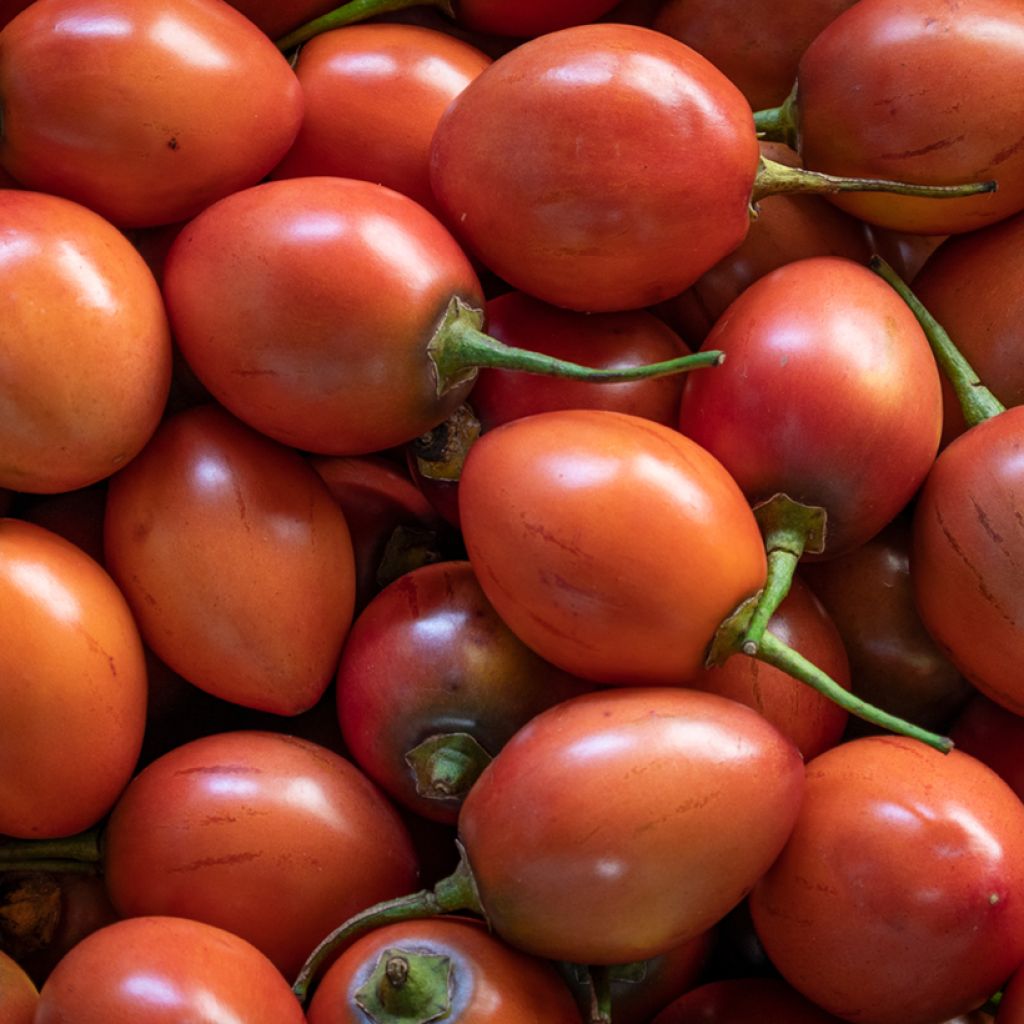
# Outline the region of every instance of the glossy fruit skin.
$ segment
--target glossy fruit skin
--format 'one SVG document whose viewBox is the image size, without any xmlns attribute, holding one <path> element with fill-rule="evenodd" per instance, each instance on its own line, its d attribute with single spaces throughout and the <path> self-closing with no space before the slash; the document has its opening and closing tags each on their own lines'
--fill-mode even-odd
<svg viewBox="0 0 1024 1024">
<path fill-rule="evenodd" d="M 914 283 L 915 294 L 946 331 L 982 381 L 1005 406 L 1024 405 L 1024 356 L 1017 341 L 1017 326 L 1024 315 L 1024 298 L 1018 285 L 1024 266 L 1024 213 L 984 229 L 947 240 L 929 259 Z M 947 442 L 967 428 L 951 387 L 944 384 L 944 438 Z"/>
<path fill-rule="evenodd" d="M 808 167 L 831 173 L 946 185 L 994 179 L 999 183 L 996 193 L 961 199 L 937 201 L 873 194 L 835 196 L 836 204 L 872 224 L 923 234 L 949 234 L 978 229 L 1024 208 L 1024 152 L 1017 128 L 1024 113 L 1020 91 L 1014 87 L 1024 52 L 1024 9 L 1003 0 L 971 0 L 954 4 L 939 0 L 862 0 L 834 20 L 805 51 L 798 70 L 799 149 Z"/>
<path fill-rule="evenodd" d="M 133 457 L 154 432 L 166 402 L 171 372 L 171 339 L 159 289 L 142 259 L 117 229 L 86 208 L 55 196 L 10 189 L 0 191 L 0 287 L 4 296 L 0 357 L 4 365 L 4 380 L 0 392 L 0 486 L 22 491 L 52 493 L 73 490 L 107 477 Z"/>
<path fill-rule="evenodd" d="M 621 368 L 658 362 L 685 355 L 691 350 L 673 330 L 646 310 L 584 315 L 550 306 L 520 292 L 507 292 L 486 303 L 487 333 L 506 344 L 597 367 Z M 668 425 L 675 425 L 685 374 L 611 384 L 577 381 L 492 369 L 480 370 L 469 401 L 484 430 L 526 415 L 565 408 L 604 408 L 650 419 Z"/>
<path fill-rule="evenodd" d="M 1024 501 L 1024 407 L 1018 406 L 976 425 L 942 451 L 920 494 L 914 514 L 911 574 L 916 601 L 925 627 L 963 675 L 988 697 L 1017 714 L 1024 713 L 1024 687 L 1018 665 L 1024 637 L 1024 598 L 1020 585 L 1020 554 L 1024 549 L 1024 524 L 1019 513 Z"/>
<path fill-rule="evenodd" d="M 536 1024 L 578 1024 L 580 1017 L 568 989 L 550 966 L 507 946 L 489 934 L 480 922 L 449 918 L 384 925 L 350 945 L 324 975 L 307 1010 L 308 1024 L 365 1024 L 372 1019 L 355 1002 L 356 994 L 369 978 L 383 953 L 392 950 L 446 957 L 451 961 L 451 1007 L 444 1020 L 453 1024 L 505 1024 L 516 1020 Z"/>
<path fill-rule="evenodd" d="M 914 316 L 889 286 L 863 266 L 844 259 L 817 257 L 789 264 L 756 281 L 727 310 L 701 347 L 725 351 L 725 363 L 711 372 L 688 375 L 680 410 L 679 429 L 718 457 L 753 504 L 783 493 L 804 504 L 823 507 L 827 514 L 825 552 L 833 556 L 862 544 L 888 523 L 909 501 L 926 476 L 937 453 L 941 424 L 941 393 L 938 370 L 925 337 Z"/>
<path fill-rule="evenodd" d="M 259 431 L 286 444 L 320 454 L 349 455 L 369 453 L 407 442 L 438 425 L 466 398 L 471 379 L 437 397 L 435 370 L 426 348 L 454 296 L 479 309 L 484 302 L 470 262 L 444 227 L 414 201 L 374 183 L 322 177 L 270 182 L 223 199 L 185 227 L 167 256 L 164 295 L 175 336 L 191 368 L 219 402 Z"/>
<path fill-rule="evenodd" d="M 707 271 L 689 288 L 660 306 L 658 310 L 691 344 L 699 345 L 731 303 L 751 284 L 773 270 L 797 260 L 817 256 L 838 256 L 866 264 L 872 252 L 864 225 L 818 196 L 783 194 L 766 198 L 758 203 L 758 215 L 741 245 Z M 785 145 L 761 142 L 761 152 L 766 158 L 799 168 L 799 156 Z"/>
<path fill-rule="evenodd" d="M 741 653 L 736 653 L 722 665 L 704 670 L 686 685 L 744 703 L 758 712 L 789 738 L 807 760 L 840 742 L 848 718 L 847 712 L 817 691 L 780 670 Z M 795 578 L 789 593 L 769 622 L 769 628 L 773 635 L 797 651 L 841 685 L 850 690 L 850 666 L 839 631 L 813 593 Z"/>
<path fill-rule="evenodd" d="M 374 181 L 405 194 L 433 212 L 436 206 L 430 183 L 429 158 L 431 141 L 437 122 L 452 99 L 492 62 L 482 51 L 447 34 L 413 25 L 379 23 L 349 26 L 317 36 L 302 46 L 295 69 L 306 101 L 303 122 L 293 146 L 273 172 L 274 179 L 325 175 Z"/>
<path fill-rule="evenodd" d="M 710 982 L 690 991 L 676 1000 L 655 1017 L 649 1024 L 841 1024 L 840 1019 L 825 1012 L 805 999 L 783 981 L 775 978 L 744 978 Z"/>
<path fill-rule="evenodd" d="M 928 1024 L 980 1007 L 1024 958 L 1024 806 L 1006 784 L 980 762 L 955 750 L 946 756 L 904 737 L 885 736 L 854 739 L 821 755 L 807 766 L 807 786 L 801 813 L 785 850 L 749 896 L 753 919 L 768 956 L 785 978 L 813 1002 L 847 1020 L 877 1024 Z"/>
<path fill-rule="evenodd" d="M 120 227 L 138 227 L 182 221 L 221 197 L 256 183 L 279 161 L 297 133 L 302 115 L 302 94 L 294 73 L 267 37 L 227 5 L 206 0 L 41 0 L 13 20 L 0 37 L 0 94 L 5 102 L 0 161 L 25 187 L 68 197 L 94 210 Z"/>
<path fill-rule="evenodd" d="M 759 157 L 749 106 L 734 85 L 694 51 L 662 34 L 636 26 L 595 24 L 555 32 L 527 42 L 500 58 L 459 95 L 440 120 L 432 149 L 432 184 L 445 218 L 482 262 L 514 287 L 552 304 L 587 312 L 637 309 L 677 294 L 741 242 L 749 225 L 748 206 Z"/>
<path fill-rule="evenodd" d="M 342 733 L 355 761 L 394 798 L 420 815 L 454 824 L 461 801 L 431 798 L 420 794 L 405 755 L 431 736 L 453 732 L 468 733 L 492 756 L 533 716 L 557 702 L 586 691 L 590 686 L 551 666 L 527 648 L 511 633 L 486 599 L 468 562 L 460 561 L 427 566 L 406 574 L 380 593 L 354 623 L 343 652 L 337 676 L 337 707 Z"/>
<path fill-rule="evenodd" d="M 0 949 L 0 1023 L 5 1024 L 32 1024 L 35 1009 L 38 1002 L 38 991 L 25 971 Z"/>
<path fill-rule="evenodd" d="M 291 736 L 246 730 L 200 738 L 168 752 L 134 778 L 112 814 L 106 830 L 104 852 L 107 885 L 114 907 L 124 916 L 165 915 L 197 919 L 242 936 L 266 954 L 289 979 L 294 976 L 316 943 L 342 920 L 376 902 L 404 894 L 415 887 L 417 867 L 409 836 L 385 797 L 349 761 L 316 744 Z"/>
<path fill-rule="evenodd" d="M 108 811 L 130 777 L 142 743 L 146 704 L 146 671 L 139 633 L 124 597 L 104 570 L 73 544 L 40 527 L 13 519 L 0 519 L 0 607 L 4 608 L 5 640 L 0 657 L 0 735 L 0 834 L 24 838 L 47 838 L 74 834 L 92 826 Z"/>
<path fill-rule="evenodd" d="M 781 6 L 763 4 L 757 0 L 698 0 L 667 0 L 659 9 L 653 25 L 656 29 L 690 46 L 708 59 L 736 84 L 755 111 L 784 102 L 794 84 L 800 57 L 817 35 L 836 17 L 856 0 L 801 0 Z"/>
<path fill-rule="evenodd" d="M 803 787 L 803 762 L 793 745 L 751 709 L 712 694 L 666 687 L 606 690 L 572 699 L 538 715 L 504 747 L 476 782 L 463 805 L 458 828 L 488 919 L 497 934 L 514 946 L 537 955 L 578 963 L 626 963 L 656 956 L 707 930 L 737 904 L 778 854 L 796 818 Z"/>
<path fill-rule="evenodd" d="M 849 659 L 853 688 L 858 696 L 894 714 L 931 729 L 944 730 L 973 690 L 926 631 L 916 608 L 910 566 L 910 517 L 901 515 L 876 536 L 854 550 L 837 558 L 801 565 L 801 577 L 826 607 L 842 638 Z M 849 724 L 854 731 L 872 728 L 858 719 Z"/>
<path fill-rule="evenodd" d="M 354 607 L 355 573 L 351 540 L 342 514 L 321 480 L 301 456 L 252 431 L 214 405 L 188 410 L 166 421 L 143 453 L 109 484 L 105 522 L 105 550 L 109 571 L 119 582 L 134 611 L 147 644 L 167 665 L 196 685 L 227 701 L 291 716 L 314 706 L 331 680 Z"/>
<path fill-rule="evenodd" d="M 462 530 L 470 560 L 485 594 L 511 629 L 543 658 L 581 677 L 608 684 L 680 684 L 700 670 L 713 635 L 721 621 L 763 585 L 766 567 L 763 543 L 752 512 L 733 481 L 713 456 L 675 431 L 643 419 L 601 410 L 570 410 L 529 416 L 486 433 L 471 447 L 459 484 Z"/>
<path fill-rule="evenodd" d="M 225 1020 L 243 1020 L 248 1024 L 304 1024 L 304 1015 L 286 980 L 261 953 L 244 940 L 221 929 L 199 922 L 169 917 L 140 917 L 114 924 L 91 935 L 72 950 L 44 984 L 34 1024 L 61 1024 L 72 1019 L 78 1024 L 112 1024 L 131 1021 L 137 1024 L 225 1024 Z"/>
</svg>

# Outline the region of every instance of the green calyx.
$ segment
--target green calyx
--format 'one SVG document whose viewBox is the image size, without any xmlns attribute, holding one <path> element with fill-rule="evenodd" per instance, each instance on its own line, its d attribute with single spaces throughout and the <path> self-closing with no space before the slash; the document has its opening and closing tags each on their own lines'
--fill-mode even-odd
<svg viewBox="0 0 1024 1024">
<path fill-rule="evenodd" d="M 450 1012 L 453 975 L 453 966 L 448 956 L 398 948 L 389 948 L 382 952 L 372 972 L 365 982 L 354 994 L 354 1001 L 374 1024 L 426 1024 L 446 1018 Z"/>
<path fill-rule="evenodd" d="M 471 734 L 460 732 L 432 735 L 405 754 L 405 760 L 413 774 L 417 792 L 422 796 L 433 800 L 461 802 L 492 758 Z"/>
</svg>

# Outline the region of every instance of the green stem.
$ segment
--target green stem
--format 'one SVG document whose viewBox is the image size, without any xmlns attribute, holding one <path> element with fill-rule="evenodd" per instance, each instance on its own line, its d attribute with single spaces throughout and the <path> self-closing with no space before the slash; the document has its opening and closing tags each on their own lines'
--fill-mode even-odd
<svg viewBox="0 0 1024 1024">
<path fill-rule="evenodd" d="M 750 657 L 757 654 L 759 642 L 771 619 L 789 592 L 796 566 L 805 552 L 817 554 L 824 551 L 827 515 L 824 508 L 800 503 L 780 493 L 754 507 L 754 513 L 763 534 L 768 562 L 767 577 L 741 641 L 741 650 Z"/>
<path fill-rule="evenodd" d="M 60 870 L 76 870 L 97 869 L 101 858 L 99 829 L 93 829 L 77 835 L 53 839 L 31 840 L 8 838 L 0 839 L 0 871 L 23 870 L 55 870 L 45 865 L 54 863 L 82 865 L 78 869 L 72 868 Z"/>
<path fill-rule="evenodd" d="M 899 294 L 915 315 L 924 330 L 940 368 L 953 386 L 968 426 L 974 426 L 1005 411 L 1005 407 L 980 380 L 972 367 L 956 347 L 943 327 L 937 322 L 907 285 L 886 261 L 876 255 L 870 261 L 870 268 L 881 277 Z"/>
<path fill-rule="evenodd" d="M 954 745 L 949 738 L 938 735 L 865 702 L 841 686 L 820 669 L 767 630 L 763 635 L 756 658 L 761 661 L 773 666 L 802 682 L 806 683 L 850 713 L 889 731 L 918 740 L 943 753 L 948 753 Z"/>
<path fill-rule="evenodd" d="M 354 939 L 378 927 L 391 923 L 437 916 L 442 914 L 465 911 L 485 916 L 471 871 L 463 853 L 457 868 L 451 875 L 437 883 L 433 890 L 425 890 L 374 905 L 350 918 L 321 941 L 304 963 L 292 987 L 300 1003 L 304 1005 L 320 971 L 340 949 Z"/>
<path fill-rule="evenodd" d="M 418 6 L 433 6 L 450 17 L 454 17 L 450 0 L 349 0 L 351 1 L 299 27 L 277 41 L 276 45 L 281 52 L 286 52 L 319 34 L 380 15 Z"/>
<path fill-rule="evenodd" d="M 611 973 L 611 967 L 601 965 L 589 967 L 592 996 L 589 1024 L 612 1024 Z"/>
<path fill-rule="evenodd" d="M 784 143 L 794 150 L 798 149 L 798 108 L 796 100 L 798 87 L 796 83 L 785 101 L 778 107 L 764 109 L 754 113 L 754 123 L 759 137 L 765 141 Z"/>
<path fill-rule="evenodd" d="M 724 359 L 724 352 L 710 350 L 647 365 L 619 368 L 594 368 L 563 360 L 544 354 L 506 345 L 480 331 L 484 314 L 464 303 L 456 297 L 451 302 L 440 325 L 428 346 L 428 353 L 435 366 L 438 395 L 442 395 L 453 387 L 472 378 L 478 368 L 496 368 L 594 382 L 614 383 L 655 378 L 699 368 L 719 365 Z"/>
<path fill-rule="evenodd" d="M 941 199 L 957 198 L 995 191 L 996 181 L 975 182 L 958 185 L 926 185 L 883 179 L 841 177 L 789 166 L 762 157 L 752 193 L 754 203 L 768 196 L 787 193 L 820 194 L 833 194 L 850 191 L 861 192 L 885 192 L 908 196 Z"/>
</svg>

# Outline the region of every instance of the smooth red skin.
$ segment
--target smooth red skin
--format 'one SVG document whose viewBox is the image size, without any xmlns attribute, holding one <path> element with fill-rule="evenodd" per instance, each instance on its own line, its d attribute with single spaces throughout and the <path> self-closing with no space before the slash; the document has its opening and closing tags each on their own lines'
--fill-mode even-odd
<svg viewBox="0 0 1024 1024">
<path fill-rule="evenodd" d="M 109 570 L 122 587 L 148 646 L 169 666 L 197 686 L 227 701 L 291 716 L 314 706 L 331 681 L 354 608 L 355 574 L 352 545 L 344 518 L 322 481 L 301 456 L 252 431 L 212 404 L 191 410 L 165 421 L 146 450 L 109 484 L 105 523 L 105 552 Z"/>
<path fill-rule="evenodd" d="M 799 149 L 808 167 L 829 173 L 937 184 L 955 184 L 996 179 L 998 192 L 964 199 L 940 200 L 849 193 L 834 198 L 837 205 L 873 224 L 920 234 L 948 234 L 975 230 L 1024 208 L 1024 147 L 1018 126 L 1024 114 L 1024 100 L 1016 85 L 1024 52 L 1024 8 L 1004 0 L 976 0 L 955 4 L 939 0 L 860 0 L 826 27 L 803 54 L 798 71 Z"/>
<path fill-rule="evenodd" d="M 738 701 L 754 709 L 790 739 L 807 761 L 840 741 L 848 718 L 846 711 L 811 687 L 776 668 L 738 652 L 721 666 L 705 670 L 686 685 Z M 841 685 L 850 690 L 850 666 L 840 633 L 824 609 L 809 589 L 796 578 L 786 598 L 773 616 L 768 627 L 780 640 L 797 651 Z"/>
<path fill-rule="evenodd" d="M 715 695 L 669 687 L 607 690 L 574 698 L 538 715 L 507 744 L 478 779 L 464 802 L 458 829 L 490 924 L 505 941 L 534 955 L 584 964 L 626 963 L 656 956 L 709 929 L 742 899 L 780 851 L 795 820 L 803 788 L 803 761 L 794 746 L 752 710 Z"/>
<path fill-rule="evenodd" d="M 660 8 L 654 23 L 656 29 L 690 46 L 709 60 L 734 82 L 755 110 L 778 105 L 786 99 L 795 82 L 800 57 L 817 35 L 856 0 L 808 0 L 782 5 L 765 4 L 755 0 L 737 3 L 733 0 L 668 0 Z"/>
<path fill-rule="evenodd" d="M 519 292 L 508 292 L 488 302 L 486 309 L 488 334 L 507 344 L 595 367 L 622 368 L 677 358 L 691 351 L 675 332 L 651 313 L 643 310 L 585 315 L 551 306 Z M 533 413 L 572 408 L 603 408 L 639 416 L 667 425 L 675 424 L 684 375 L 678 374 L 653 379 L 613 384 L 577 381 L 501 370 L 482 369 L 468 399 L 484 430 Z"/>
<path fill-rule="evenodd" d="M 1024 718 L 1009 711 L 980 694 L 975 694 L 958 715 L 950 730 L 950 736 L 958 748 L 980 760 L 993 770 L 1024 800 L 1024 760 L 1021 756 L 1021 750 L 1024 745 Z"/>
<path fill-rule="evenodd" d="M 221 927 L 253 943 L 291 980 L 322 937 L 351 915 L 379 901 L 402 895 L 416 887 L 417 863 L 407 831 L 384 796 L 347 760 L 319 745 L 291 736 L 244 730 L 202 738 L 172 750 L 135 777 L 116 806 L 105 831 L 104 859 L 107 888 L 114 906 L 122 916 L 163 915 L 185 917 Z"/>
<path fill-rule="evenodd" d="M 121 227 L 143 227 L 188 219 L 215 200 L 258 182 L 281 158 L 293 141 L 302 119 L 302 92 L 291 67 L 266 36 L 227 5 L 206 0 L 40 0 L 12 21 L 0 37 L 0 94 L 5 102 L 0 162 L 24 186 L 77 200 Z"/>
<path fill-rule="evenodd" d="M 434 820 L 455 823 L 461 801 L 432 799 L 417 793 L 414 774 L 404 759 L 407 753 L 433 735 L 455 732 L 471 734 L 490 755 L 495 755 L 521 726 L 545 708 L 593 688 L 544 662 L 515 637 L 487 601 L 468 562 L 444 562 L 409 572 L 384 589 L 355 621 L 345 646 L 337 675 L 337 710 L 343 736 L 355 762 L 395 799 L 412 810 Z"/>
<path fill-rule="evenodd" d="M 275 181 L 233 195 L 204 212 L 182 231 L 167 257 L 163 290 L 176 339 L 191 368 L 219 402 L 258 430 L 286 444 L 320 454 L 349 455 L 369 453 L 409 441 L 442 422 L 465 398 L 471 379 L 438 396 L 427 347 L 452 297 L 459 296 L 472 307 L 482 308 L 482 293 L 470 263 L 444 227 L 428 212 L 408 198 L 374 183 L 326 177 Z"/>
<path fill-rule="evenodd" d="M 701 276 L 690 288 L 663 304 L 659 311 L 690 341 L 699 344 L 732 302 L 751 284 L 773 270 L 799 259 L 817 256 L 843 257 L 866 264 L 872 252 L 863 225 L 819 197 L 778 195 L 766 198 L 758 204 L 758 215 L 741 245 Z M 800 166 L 799 158 L 789 147 L 763 142 L 760 149 L 766 157 L 793 166 Z"/>
<path fill-rule="evenodd" d="M 0 1024 L 32 1024 L 35 1010 L 39 996 L 38 991 L 26 972 L 9 956 L 0 949 Z"/>
<path fill-rule="evenodd" d="M 64 199 L 25 191 L 1 190 L 0 195 L 0 285 L 5 297 L 5 314 L 0 334 L 0 359 L 4 363 L 3 412 L 0 427 L 0 486 L 23 491 L 53 493 L 84 487 L 115 472 L 142 448 L 158 424 L 168 392 L 171 368 L 171 337 L 158 287 L 140 256 L 116 229 L 91 211 Z"/>
<path fill-rule="evenodd" d="M 934 254 L 914 282 L 914 291 L 949 335 L 980 378 L 1005 406 L 1024 405 L 1024 354 L 1020 351 L 1018 327 L 1024 312 L 1024 299 L 1019 284 L 1024 267 L 1024 215 L 1017 216 L 972 234 L 948 239 Z M 963 415 L 951 386 L 944 384 L 944 438 L 947 442 L 967 430 Z"/>
<path fill-rule="evenodd" d="M 958 750 L 945 755 L 900 736 L 857 738 L 827 752 L 807 765 L 807 787 L 799 818 L 785 850 L 749 896 L 754 923 L 770 960 L 791 984 L 819 1006 L 847 1020 L 877 1024 L 930 1024 L 980 1007 L 1024 958 L 1024 807 L 1010 788 L 989 768 Z"/>
<path fill-rule="evenodd" d="M 447 106 L 491 61 L 481 50 L 442 32 L 412 25 L 381 23 L 351 26 L 315 37 L 301 48 L 295 69 L 306 101 L 302 126 L 293 146 L 273 172 L 274 179 L 324 175 L 375 181 L 406 195 L 434 212 L 435 202 L 430 183 L 429 156 L 434 129 Z"/>
<path fill-rule="evenodd" d="M 142 742 L 146 704 L 146 672 L 139 632 L 121 592 L 103 569 L 73 544 L 38 526 L 13 519 L 0 519 L 0 605 L 4 610 L 4 641 L 0 657 L 0 834 L 26 838 L 46 838 L 73 834 L 94 825 L 109 809 L 131 776 Z"/>
<path fill-rule="evenodd" d="M 802 564 L 800 571 L 803 580 L 823 603 L 839 631 L 849 658 L 853 690 L 863 699 L 887 711 L 930 729 L 944 729 L 973 690 L 924 629 L 915 605 L 910 569 L 910 519 L 901 516 L 868 542 L 845 555 L 831 560 Z M 857 719 L 850 726 L 862 731 L 871 727 Z"/>
<path fill-rule="evenodd" d="M 982 692 L 1014 713 L 1024 713 L 1024 682 L 1020 670 L 1020 654 L 1024 640 L 1024 594 L 1020 586 L 1020 566 L 1024 551 L 1024 527 L 1019 510 L 1024 506 L 1024 407 L 1016 407 L 975 426 L 942 451 L 919 496 L 914 517 L 911 575 L 916 603 L 926 629 L 962 674 Z"/>
<path fill-rule="evenodd" d="M 405 922 L 381 927 L 348 947 L 329 969 L 320 982 L 307 1011 L 308 1024 L 364 1024 L 371 1019 L 355 1002 L 356 993 L 367 982 L 381 956 L 392 949 L 450 958 L 451 1009 L 443 1019 L 451 1024 L 505 1024 L 516 1021 L 538 1024 L 578 1024 L 580 1016 L 568 989 L 550 965 L 520 953 L 490 935 L 481 923 L 466 920 L 441 918 L 434 920 Z"/>
<path fill-rule="evenodd" d="M 840 1024 L 839 1019 L 815 1006 L 781 980 L 773 978 L 744 978 L 710 982 L 695 989 L 677 999 L 654 1018 L 649 1024 Z"/>
<path fill-rule="evenodd" d="M 438 125 L 432 149 L 432 184 L 445 218 L 483 263 L 514 287 L 553 304 L 588 312 L 640 309 L 680 292 L 742 241 L 749 227 L 748 206 L 759 158 L 749 107 L 736 87 L 694 51 L 658 32 L 635 26 L 596 23 L 542 36 L 515 48 L 482 73 L 453 101 Z"/>
<path fill-rule="evenodd" d="M 688 375 L 681 404 L 679 428 L 719 458 L 753 504 L 783 492 L 796 501 L 825 508 L 827 516 L 826 554 L 833 556 L 862 544 L 888 523 L 906 505 L 928 473 L 937 452 L 941 425 L 941 392 L 938 370 L 925 336 L 912 313 L 891 288 L 866 268 L 847 260 L 823 257 L 798 261 L 776 270 L 747 289 L 719 320 L 702 347 L 726 352 L 726 363 L 710 372 Z"/>
<path fill-rule="evenodd" d="M 568 410 L 519 419 L 483 435 L 471 448 L 459 484 L 462 531 L 469 557 L 485 594 L 512 630 L 542 657 L 574 674 L 601 683 L 675 685 L 693 677 L 701 670 L 707 646 L 721 621 L 763 585 L 766 569 L 763 541 L 752 514 L 739 489 L 714 457 L 675 431 L 650 421 L 602 410 Z"/>
<path fill-rule="evenodd" d="M 356 564 L 356 608 L 361 610 L 380 589 L 377 580 L 377 573 L 388 542 L 396 529 L 403 526 L 421 530 L 436 531 L 442 526 L 440 518 L 426 497 L 396 464 L 377 456 L 339 457 L 314 457 L 309 462 L 325 483 L 342 510 L 352 538 Z"/>
<path fill-rule="evenodd" d="M 34 1024 L 63 1024 L 72 1020 L 77 1024 L 160 1024 L 224 1024 L 226 1019 L 243 1021 L 247 1024 L 304 1024 L 304 1015 L 286 980 L 261 953 L 244 940 L 221 929 L 196 921 L 163 917 L 142 917 L 113 924 L 86 938 L 67 955 L 43 986 Z"/>
</svg>

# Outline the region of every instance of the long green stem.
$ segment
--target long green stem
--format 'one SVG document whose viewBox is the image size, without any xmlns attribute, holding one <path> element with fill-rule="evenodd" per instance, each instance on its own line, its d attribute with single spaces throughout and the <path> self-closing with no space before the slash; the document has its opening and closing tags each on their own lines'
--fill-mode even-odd
<svg viewBox="0 0 1024 1024">
<path fill-rule="evenodd" d="M 374 17 L 381 14 L 389 13 L 417 6 L 434 6 L 450 17 L 454 17 L 450 0 L 349 0 L 351 1 L 299 27 L 277 41 L 276 45 L 281 52 L 286 52 L 316 36 L 325 32 Z"/>
<path fill-rule="evenodd" d="M 944 753 L 952 749 L 952 741 L 883 710 L 857 697 L 773 634 L 766 630 L 761 637 L 755 658 L 780 670 L 797 680 L 810 686 L 850 713 L 883 729 L 916 739 Z M 719 666 L 742 650 L 742 642 L 758 602 L 756 594 L 744 602 L 720 624 L 709 647 L 704 665 L 709 668 Z"/>
<path fill-rule="evenodd" d="M 454 297 L 428 346 L 428 353 L 434 364 L 439 395 L 470 378 L 478 368 L 497 368 L 593 382 L 613 383 L 654 378 L 691 370 L 719 365 L 725 358 L 722 351 L 708 350 L 647 365 L 618 368 L 594 368 L 504 344 L 480 331 L 483 314 Z"/>
<path fill-rule="evenodd" d="M 819 506 L 810 506 L 794 500 L 785 494 L 780 493 L 754 507 L 754 513 L 764 538 L 768 564 L 767 577 L 741 641 L 742 651 L 749 656 L 756 656 L 760 640 L 770 620 L 788 594 L 798 562 L 805 552 L 817 554 L 824 550 L 827 518 L 826 510 Z"/>
<path fill-rule="evenodd" d="M 952 741 L 904 720 L 862 700 L 844 688 L 820 669 L 767 630 L 762 637 L 756 658 L 779 669 L 800 681 L 806 683 L 850 713 L 889 731 L 918 740 L 943 753 L 948 753 L 953 747 Z"/>
<path fill-rule="evenodd" d="M 442 914 L 465 911 L 484 916 L 477 889 L 467 862 L 464 856 L 453 873 L 436 884 L 433 890 L 425 890 L 374 905 L 347 920 L 321 941 L 304 963 L 292 987 L 301 1004 L 305 1004 L 319 973 L 336 952 L 353 939 L 385 924 L 437 916 Z"/>
<path fill-rule="evenodd" d="M 898 293 L 915 315 L 924 330 L 940 368 L 953 386 L 968 426 L 974 426 L 1005 411 L 1005 407 L 980 380 L 974 370 L 957 348 L 945 330 L 928 311 L 909 287 L 885 260 L 876 255 L 870 262 L 871 269 L 881 277 Z"/>
<path fill-rule="evenodd" d="M 995 191 L 996 181 L 975 182 L 958 185 L 925 185 L 885 179 L 856 178 L 837 176 L 785 165 L 762 157 L 752 193 L 752 201 L 756 202 L 771 195 L 794 193 L 827 195 L 850 191 L 859 192 L 885 192 L 908 196 L 939 199 L 958 198 Z"/>
</svg>

